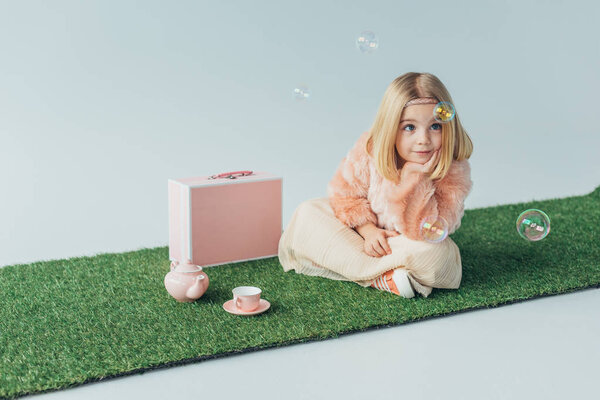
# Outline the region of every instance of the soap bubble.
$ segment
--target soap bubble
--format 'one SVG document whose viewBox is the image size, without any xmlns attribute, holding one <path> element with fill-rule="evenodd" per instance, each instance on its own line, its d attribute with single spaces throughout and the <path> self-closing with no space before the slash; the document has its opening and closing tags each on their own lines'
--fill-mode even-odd
<svg viewBox="0 0 600 400">
<path fill-rule="evenodd" d="M 377 49 L 378 45 L 378 40 L 376 36 L 373 32 L 369 31 L 361 32 L 356 41 L 356 45 L 359 50 L 363 53 L 372 53 Z"/>
<path fill-rule="evenodd" d="M 454 118 L 455 114 L 455 109 L 451 103 L 442 101 L 437 104 L 434 108 L 433 114 L 435 119 L 439 122 L 449 122 Z"/>
<path fill-rule="evenodd" d="M 443 217 L 439 216 L 437 219 L 432 216 L 426 216 L 421 222 L 420 226 L 420 230 L 421 234 L 425 241 L 432 243 L 438 243 L 443 241 L 448 235 L 448 223 Z"/>
<path fill-rule="evenodd" d="M 550 220 L 547 214 L 540 210 L 536 209 L 529 209 L 522 212 L 518 217 L 516 223 L 517 232 L 518 232 L 520 236 L 529 241 L 537 241 L 542 239 L 548 235 L 550 231 Z"/>
<path fill-rule="evenodd" d="M 304 100 L 309 98 L 310 96 L 310 92 L 309 88 L 305 85 L 300 85 L 294 89 L 294 96 L 296 100 Z"/>
</svg>

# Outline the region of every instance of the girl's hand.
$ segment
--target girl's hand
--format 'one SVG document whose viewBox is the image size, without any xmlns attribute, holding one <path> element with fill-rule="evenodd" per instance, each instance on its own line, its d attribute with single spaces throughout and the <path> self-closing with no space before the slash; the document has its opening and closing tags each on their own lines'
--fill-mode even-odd
<svg viewBox="0 0 600 400">
<path fill-rule="evenodd" d="M 431 174 L 433 171 L 439 160 L 440 148 L 439 150 L 434 151 L 431 157 L 426 163 L 422 164 L 414 162 L 405 162 L 401 169 L 401 181 L 408 178 L 409 175 L 416 174 Z"/>
<path fill-rule="evenodd" d="M 397 236 L 400 234 L 394 230 L 390 230 L 375 228 L 366 235 L 364 243 L 364 250 L 367 255 L 374 257 L 379 257 L 391 254 L 391 249 L 387 241 L 387 237 Z"/>
</svg>

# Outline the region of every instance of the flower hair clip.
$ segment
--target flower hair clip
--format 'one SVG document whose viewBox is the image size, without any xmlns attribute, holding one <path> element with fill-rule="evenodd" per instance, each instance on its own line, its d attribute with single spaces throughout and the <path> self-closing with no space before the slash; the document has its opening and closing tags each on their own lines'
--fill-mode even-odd
<svg viewBox="0 0 600 400">
<path fill-rule="evenodd" d="M 417 104 L 437 104 L 434 108 L 433 114 L 436 121 L 441 122 L 449 122 L 454 118 L 455 114 L 455 110 L 453 105 L 449 102 L 444 101 L 440 101 L 433 97 L 421 97 L 412 99 L 406 103 L 404 107 Z"/>
</svg>

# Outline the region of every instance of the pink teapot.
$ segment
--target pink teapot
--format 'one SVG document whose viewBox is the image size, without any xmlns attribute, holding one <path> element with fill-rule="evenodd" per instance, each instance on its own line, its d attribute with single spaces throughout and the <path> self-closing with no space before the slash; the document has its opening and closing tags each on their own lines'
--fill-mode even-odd
<svg viewBox="0 0 600 400">
<path fill-rule="evenodd" d="M 171 271 L 165 276 L 164 283 L 166 288 L 170 295 L 174 297 L 177 301 L 184 302 L 191 302 L 196 300 L 202 296 L 206 291 L 209 285 L 209 279 L 205 272 L 202 271 L 202 267 L 195 265 L 188 258 L 187 262 L 180 264 L 176 261 L 171 262 Z"/>
</svg>

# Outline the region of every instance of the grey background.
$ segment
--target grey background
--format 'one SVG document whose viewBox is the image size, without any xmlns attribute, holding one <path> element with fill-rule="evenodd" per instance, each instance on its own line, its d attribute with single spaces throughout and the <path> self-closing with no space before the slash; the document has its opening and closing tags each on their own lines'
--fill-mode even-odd
<svg viewBox="0 0 600 400">
<path fill-rule="evenodd" d="M 474 186 L 465 208 L 589 193 L 600 182 L 599 139 L 597 125 L 597 94 L 599 90 L 600 44 L 596 19 L 600 6 L 593 2 L 470 1 L 384 2 L 305 1 L 301 2 L 99 1 L 7 1 L 0 3 L 0 172 L 3 184 L 0 212 L 0 265 L 166 245 L 168 240 L 167 179 L 211 174 L 239 169 L 264 170 L 284 176 L 284 228 L 297 204 L 309 198 L 323 196 L 336 167 L 359 135 L 370 127 L 387 85 L 396 77 L 408 71 L 434 72 L 446 85 L 474 145 L 472 164 Z M 354 42 L 363 29 L 377 33 L 380 46 L 374 54 L 361 54 Z M 312 92 L 307 102 L 293 99 L 293 89 L 304 82 Z"/>
<path fill-rule="evenodd" d="M 359 135 L 370 127 L 388 83 L 408 71 L 432 72 L 445 83 L 475 147 L 471 160 L 474 185 L 465 208 L 586 194 L 600 184 L 599 140 L 597 127 L 600 55 L 599 3 L 590 1 L 327 1 L 296 2 L 118 1 L 0 1 L 0 266 L 35 261 L 167 245 L 167 179 L 204 175 L 240 169 L 263 170 L 284 176 L 284 228 L 299 202 L 322 195 L 338 164 Z M 441 322 L 408 325 L 376 333 L 360 333 L 360 343 L 331 341 L 306 346 L 320 349 L 311 358 L 298 361 L 308 380 L 287 394 L 291 398 L 316 397 L 315 388 L 348 397 L 357 395 L 356 386 L 331 385 L 311 366 L 332 361 L 331 367 L 347 378 L 356 372 L 348 361 L 360 346 L 358 357 L 370 366 L 363 380 L 374 396 L 395 398 L 403 392 L 402 384 L 391 393 L 382 378 L 392 378 L 382 359 L 419 366 L 423 371 L 451 356 L 463 365 L 448 368 L 467 370 L 475 383 L 490 390 L 490 368 L 497 365 L 497 357 L 524 357 L 538 380 L 522 379 L 521 383 L 533 395 L 537 382 L 550 382 L 557 387 L 544 393 L 546 398 L 586 389 L 582 375 L 565 368 L 561 377 L 544 374 L 553 340 L 570 340 L 597 354 L 598 323 L 590 324 L 591 335 L 582 337 L 565 328 L 547 308 L 577 298 L 570 311 L 585 310 L 597 317 L 597 307 L 585 308 L 590 298 L 598 305 L 598 291 L 587 292 L 511 306 L 517 312 L 515 321 L 498 310 L 488 310 L 489 321 L 466 315 L 450 317 L 462 337 L 472 330 L 462 320 L 472 318 L 475 325 L 508 326 L 515 343 L 547 339 L 550 348 L 511 353 L 501 351 L 477 362 L 477 369 L 462 355 L 483 352 L 469 340 L 452 356 L 424 346 L 425 356 L 404 360 L 406 347 L 397 343 L 379 347 L 393 331 L 409 335 Z M 178 382 L 184 369 L 198 371 L 251 359 L 260 371 L 272 363 L 285 364 L 296 347 L 276 350 L 156 372 L 162 381 Z M 363 54 L 354 46 L 358 34 L 366 29 L 377 33 L 380 48 L 372 54 Z M 226 385 L 229 373 L 220 374 L 221 381 L 202 371 L 202 387 L 214 395 Z M 519 324 L 535 315 L 553 322 L 548 328 L 559 333 L 551 340 L 542 325 L 520 330 Z M 303 83 L 311 89 L 310 99 L 297 102 L 292 90 Z M 520 376 L 507 373 L 497 381 L 497 393 Z M 498 329 L 473 335 L 495 335 L 487 350 L 502 342 Z M 132 383 L 133 391 L 151 394 L 146 383 Z M 246 388 L 262 392 L 261 380 L 253 379 Z M 572 365 L 588 360 L 583 353 L 573 354 Z M 434 392 L 415 389 L 413 393 L 435 398 Z M 462 398 L 480 398 L 475 391 L 462 392 Z M 438 368 L 431 379 L 443 379 L 446 372 Z M 142 382 L 132 376 L 123 381 Z M 348 359 L 334 355 L 341 350 Z M 445 336 L 450 328 L 439 327 Z M 438 398 L 446 393 L 441 385 Z"/>
</svg>

